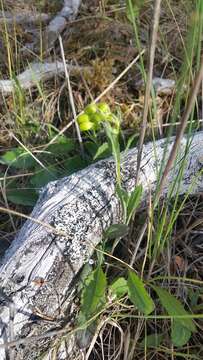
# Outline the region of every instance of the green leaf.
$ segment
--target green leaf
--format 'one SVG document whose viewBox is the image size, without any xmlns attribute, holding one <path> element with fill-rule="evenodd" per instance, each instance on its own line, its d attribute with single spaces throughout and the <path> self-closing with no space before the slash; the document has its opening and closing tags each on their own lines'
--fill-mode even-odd
<svg viewBox="0 0 203 360">
<path fill-rule="evenodd" d="M 128 291 L 127 281 L 122 277 L 120 277 L 112 283 L 109 288 L 112 294 L 119 298 L 123 297 Z"/>
<path fill-rule="evenodd" d="M 58 169 L 52 166 L 50 166 L 45 169 L 37 168 L 38 172 L 33 176 L 31 178 L 30 182 L 34 187 L 39 188 L 40 188 L 46 185 L 48 182 L 53 181 L 58 179 L 59 175 Z"/>
<path fill-rule="evenodd" d="M 125 224 L 113 224 L 105 231 L 104 236 L 106 238 L 110 239 L 115 239 L 121 237 L 123 237 L 127 235 L 129 230 L 127 225 Z"/>
<path fill-rule="evenodd" d="M 94 157 L 98 149 L 98 145 L 95 143 L 91 141 L 86 141 L 84 144 L 85 150 L 90 154 L 92 158 Z"/>
<path fill-rule="evenodd" d="M 144 348 L 146 346 L 148 348 L 156 348 L 160 346 L 164 339 L 164 335 L 163 334 L 159 334 L 155 333 L 156 334 L 152 334 L 145 337 L 139 344 L 140 347 Z"/>
<path fill-rule="evenodd" d="M 19 148 L 13 148 L 12 150 L 8 151 L 2 156 L 0 158 L 0 162 L 1 164 L 5 164 L 11 166 L 15 168 L 24 169 L 28 169 L 34 167 L 34 166 L 36 163 L 35 159 L 28 153 L 23 149 L 18 147 Z"/>
<path fill-rule="evenodd" d="M 171 332 L 171 339 L 173 344 L 178 347 L 181 347 L 188 343 L 192 333 L 189 329 L 183 326 L 181 322 L 178 319 L 173 321 Z"/>
<path fill-rule="evenodd" d="M 185 318 L 177 318 L 176 321 L 178 321 L 184 327 L 189 330 L 189 331 L 194 332 L 196 331 L 196 327 L 192 319 L 187 317 L 189 314 L 184 308 L 180 301 L 177 299 L 166 290 L 156 286 L 153 286 L 153 288 L 156 292 L 159 298 L 162 305 L 166 310 L 169 315 L 173 317 L 180 316 L 185 316 Z"/>
<path fill-rule="evenodd" d="M 50 152 L 56 156 L 60 156 L 68 154 L 70 151 L 74 150 L 75 146 L 75 141 L 69 138 L 63 138 L 65 139 L 61 139 L 59 143 L 57 143 L 49 145 L 47 149 L 46 150 Z"/>
<path fill-rule="evenodd" d="M 129 196 L 129 198 L 127 208 L 127 222 L 128 224 L 134 212 L 139 205 L 141 200 L 143 188 L 142 185 L 137 185 L 139 186 L 136 186 L 134 190 L 133 190 Z"/>
<path fill-rule="evenodd" d="M 64 161 L 62 165 L 64 170 L 62 175 L 65 176 L 66 176 L 70 175 L 79 170 L 83 169 L 87 165 L 86 161 L 79 156 L 80 155 L 76 155 Z"/>
<path fill-rule="evenodd" d="M 129 198 L 129 196 L 128 192 L 121 187 L 122 186 L 117 185 L 116 188 L 116 192 L 121 202 L 121 203 L 125 204 L 126 210 L 127 208 Z"/>
<path fill-rule="evenodd" d="M 138 309 L 140 311 L 146 315 L 148 315 L 153 311 L 155 306 L 153 301 L 146 290 L 142 281 L 134 272 L 129 270 L 128 274 L 128 278 L 127 282 L 128 286 L 128 291 L 129 297 L 132 302 Z"/>
<path fill-rule="evenodd" d="M 31 189 L 9 189 L 7 192 L 7 199 L 13 203 L 19 205 L 29 206 L 33 206 L 35 205 L 38 198 L 38 196 L 35 190 Z"/>
<path fill-rule="evenodd" d="M 104 142 L 97 150 L 95 156 L 94 154 L 93 160 L 95 160 L 103 158 L 109 155 L 110 155 L 110 153 L 109 144 L 106 142 Z"/>
<path fill-rule="evenodd" d="M 106 300 L 105 299 L 105 292 L 107 283 L 106 276 L 103 271 L 101 267 L 102 266 L 98 266 L 88 277 L 86 280 L 84 289 L 82 293 L 81 300 L 81 311 L 84 316 L 84 318 L 88 319 L 89 318 L 97 312 L 102 307 Z"/>
<path fill-rule="evenodd" d="M 120 185 L 121 183 L 120 166 L 120 147 L 118 139 L 118 134 L 114 134 L 111 125 L 108 123 L 106 123 L 105 126 L 106 136 L 107 134 L 108 139 L 110 142 L 113 156 L 115 160 L 116 166 L 117 183 Z"/>
<path fill-rule="evenodd" d="M 87 262 L 83 267 L 79 277 L 79 280 L 77 286 L 77 291 L 79 292 L 83 289 L 85 281 L 90 274 L 91 272 L 92 274 L 92 266 Z"/>
<path fill-rule="evenodd" d="M 125 152 L 129 150 L 132 146 L 136 146 L 136 142 L 135 140 L 138 136 L 136 133 L 132 135 L 129 137 L 129 138 L 125 147 Z"/>
<path fill-rule="evenodd" d="M 123 218 L 125 223 L 126 223 L 127 217 L 127 208 L 129 196 L 128 198 L 128 192 L 123 189 L 118 183 L 116 186 L 116 193 L 121 203 L 122 208 L 123 212 Z"/>
</svg>

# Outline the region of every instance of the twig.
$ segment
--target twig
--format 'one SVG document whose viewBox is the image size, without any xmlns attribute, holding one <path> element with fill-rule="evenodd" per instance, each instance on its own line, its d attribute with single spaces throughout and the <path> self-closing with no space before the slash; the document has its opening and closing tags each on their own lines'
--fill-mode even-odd
<svg viewBox="0 0 203 360">
<path fill-rule="evenodd" d="M 47 168 L 32 152 L 13 134 L 15 133 L 10 133 L 11 135 L 18 143 L 28 154 L 30 154 L 31 157 L 45 170 L 51 174 L 52 174 L 50 170 L 48 169 Z"/>
<path fill-rule="evenodd" d="M 69 96 L 70 103 L 72 110 L 74 121 L 75 126 L 78 138 L 78 139 L 82 154 L 84 157 L 84 150 L 83 146 L 82 139 L 78 123 L 77 122 L 77 116 L 74 101 L 72 90 L 70 82 L 70 79 L 66 63 L 65 57 L 63 44 L 61 36 L 59 34 L 59 40 L 61 53 L 64 66 L 65 76 L 67 81 Z"/>
<path fill-rule="evenodd" d="M 137 184 L 139 177 L 139 175 L 140 165 L 141 161 L 143 146 L 145 134 L 147 126 L 147 121 L 149 106 L 150 101 L 149 101 L 152 83 L 153 72 L 154 60 L 156 46 L 158 29 L 160 14 L 160 10 L 161 0 L 155 0 L 154 16 L 152 34 L 151 42 L 150 47 L 149 62 L 148 75 L 145 92 L 145 99 L 144 104 L 143 119 L 141 127 L 141 131 L 140 135 L 138 152 L 137 157 L 136 181 Z"/>
</svg>

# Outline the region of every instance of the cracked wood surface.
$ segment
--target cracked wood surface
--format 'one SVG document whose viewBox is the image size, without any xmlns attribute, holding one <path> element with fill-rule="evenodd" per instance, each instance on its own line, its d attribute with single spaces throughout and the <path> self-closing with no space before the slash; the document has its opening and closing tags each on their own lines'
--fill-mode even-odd
<svg viewBox="0 0 203 360">
<path fill-rule="evenodd" d="M 71 315 L 73 319 L 72 298 L 79 273 L 84 263 L 90 259 L 95 247 L 102 239 L 103 231 L 111 225 L 122 221 L 122 210 L 115 192 L 115 164 L 112 158 L 98 162 L 66 178 L 48 184 L 42 191 L 39 199 L 31 215 L 32 217 L 53 227 L 54 231 L 30 220 L 26 222 L 1 261 L 0 274 L 1 291 L 0 296 L 0 360 L 6 359 L 10 350 L 2 347 L 3 343 L 18 339 L 27 336 L 39 335 L 51 330 L 56 329 L 67 323 L 71 323 Z M 192 194 L 203 189 L 203 177 L 200 172 L 203 168 L 203 132 L 199 132 L 192 137 L 190 149 L 186 157 L 184 173 L 180 186 L 179 193 L 184 195 L 189 189 Z M 154 192 L 157 181 L 157 170 L 159 169 L 167 140 L 163 139 L 144 146 L 142 158 L 139 183 L 143 185 L 144 190 L 143 203 L 146 202 L 148 191 Z M 54 338 L 31 342 L 14 350 L 20 359 L 28 359 L 49 358 L 44 354 L 48 348 L 49 356 Z M 129 193 L 134 187 L 135 179 L 137 148 L 122 153 L 122 173 L 123 185 Z M 186 138 L 182 138 L 176 164 L 170 172 L 167 184 L 163 190 L 163 195 L 166 195 L 170 185 L 178 174 L 185 151 L 187 142 Z M 76 348 L 73 336 L 68 344 L 70 354 Z M 170 153 L 174 138 L 170 138 L 167 155 Z M 11 307 L 13 314 L 13 319 L 11 322 Z M 58 358 L 65 358 L 61 354 Z"/>
</svg>

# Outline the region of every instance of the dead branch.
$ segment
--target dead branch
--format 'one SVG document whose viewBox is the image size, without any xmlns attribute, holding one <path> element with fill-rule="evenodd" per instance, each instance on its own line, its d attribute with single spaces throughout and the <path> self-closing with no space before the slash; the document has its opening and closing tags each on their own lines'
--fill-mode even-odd
<svg viewBox="0 0 203 360">
<path fill-rule="evenodd" d="M 10 12 L 4 12 L 0 11 L 0 26 L 4 25 L 5 23 L 8 25 L 16 24 L 25 25 L 34 25 L 42 23 L 45 24 L 49 22 L 51 18 L 50 15 L 42 13 L 34 13 L 36 14 L 31 13 L 27 13 L 14 15 Z"/>
<path fill-rule="evenodd" d="M 28 68 L 16 77 L 16 79 L 8 80 L 0 80 L 0 91 L 3 95 L 7 95 L 15 91 L 16 87 L 19 86 L 23 89 L 29 89 L 38 85 L 40 81 L 48 80 L 54 77 L 59 75 L 64 74 L 65 70 L 63 62 L 58 61 L 51 63 L 46 62 L 44 63 L 34 63 L 30 64 Z M 82 70 L 82 69 L 77 66 L 67 65 L 69 72 L 73 72 L 77 73 Z"/>
</svg>

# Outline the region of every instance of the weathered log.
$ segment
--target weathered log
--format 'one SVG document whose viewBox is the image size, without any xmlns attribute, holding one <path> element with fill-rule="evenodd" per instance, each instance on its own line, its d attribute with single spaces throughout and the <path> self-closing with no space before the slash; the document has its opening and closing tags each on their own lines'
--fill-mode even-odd
<svg viewBox="0 0 203 360">
<path fill-rule="evenodd" d="M 52 63 L 48 62 L 42 63 L 31 63 L 28 68 L 16 77 L 16 80 L 0 80 L 0 92 L 4 95 L 10 94 L 14 91 L 16 86 L 19 84 L 22 89 L 29 89 L 38 85 L 40 81 L 48 80 L 52 78 L 57 75 L 64 74 L 65 70 L 63 62 L 57 61 Z M 85 70 L 77 66 L 67 64 L 66 65 L 70 73 L 74 72 L 77 73 L 81 70 Z M 87 71 L 89 69 L 86 67 Z"/>
<path fill-rule="evenodd" d="M 110 224 L 122 222 L 122 209 L 115 193 L 115 161 L 111 158 L 99 162 L 69 177 L 50 183 L 44 188 L 36 205 L 31 215 L 37 222 L 28 219 L 1 261 L 0 276 L 1 291 L 0 296 L 0 326 L 1 330 L 0 343 L 0 360 L 7 359 L 6 355 L 10 351 L 9 347 L 5 348 L 5 342 L 22 339 L 34 335 L 41 335 L 47 331 L 59 328 L 70 321 L 70 309 L 71 297 L 78 274 L 84 264 L 91 256 L 96 245 L 101 241 L 103 232 Z M 189 152 L 185 155 L 185 167 L 179 190 L 179 195 L 188 192 L 194 193 L 203 190 L 203 131 L 194 135 L 191 141 Z M 154 143 L 149 143 L 144 146 L 142 158 L 139 182 L 143 185 L 144 192 L 142 202 L 146 201 L 149 190 L 153 193 L 157 184 L 157 172 L 160 167 L 162 157 L 165 150 L 166 140 L 162 139 Z M 21 359 L 47 359 L 54 339 L 48 337 L 37 341 L 32 340 L 22 346 L 12 348 L 15 357 Z M 123 185 L 129 193 L 133 190 L 135 183 L 137 148 L 122 153 L 122 177 Z M 169 174 L 167 184 L 163 190 L 163 196 L 165 196 L 178 173 L 185 154 L 187 139 L 182 138 L 176 164 Z M 74 360 L 73 350 L 76 348 L 73 335 L 68 343 L 68 352 Z M 167 155 L 169 153 L 173 144 L 174 138 L 169 141 Z M 66 355 L 61 355 L 57 358 L 67 358 Z M 39 224 L 45 222 L 45 226 Z"/>
<path fill-rule="evenodd" d="M 0 11 L 0 25 L 4 25 L 6 23 L 7 25 L 18 24 L 24 25 L 26 24 L 30 26 L 30 25 L 34 25 L 44 23 L 46 23 L 50 21 L 50 15 L 42 13 L 35 13 L 33 14 L 32 12 L 28 13 L 14 15 L 10 12 L 6 11 Z"/>
</svg>

